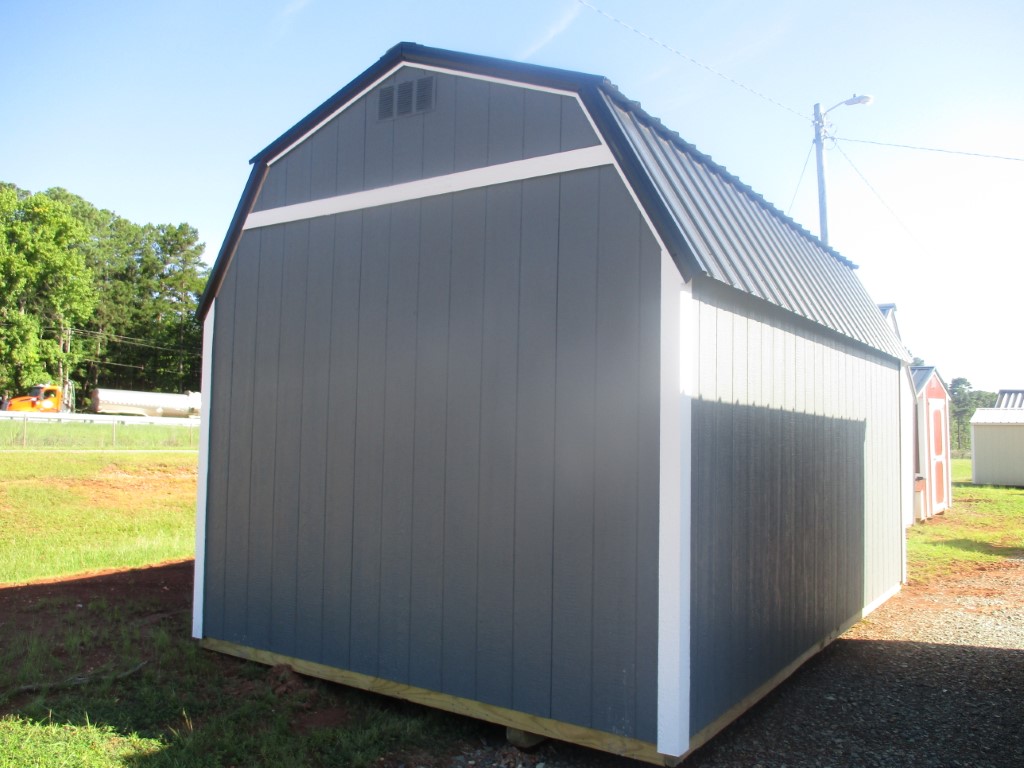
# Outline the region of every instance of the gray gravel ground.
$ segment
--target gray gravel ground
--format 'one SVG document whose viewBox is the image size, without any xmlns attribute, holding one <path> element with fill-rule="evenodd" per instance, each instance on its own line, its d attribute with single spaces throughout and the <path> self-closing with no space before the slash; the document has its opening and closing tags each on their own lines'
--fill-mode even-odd
<svg viewBox="0 0 1024 768">
<path fill-rule="evenodd" d="M 684 768 L 725 768 L 753 766 L 768 768 L 817 768 L 821 766 L 1024 768 L 1024 561 L 1011 561 L 963 573 L 938 583 L 908 587 L 803 666 L 791 678 L 683 763 Z M 432 760 L 429 765 L 450 768 L 639 768 L 644 764 L 550 741 L 528 754 L 502 743 L 497 731 L 493 743 Z"/>
</svg>

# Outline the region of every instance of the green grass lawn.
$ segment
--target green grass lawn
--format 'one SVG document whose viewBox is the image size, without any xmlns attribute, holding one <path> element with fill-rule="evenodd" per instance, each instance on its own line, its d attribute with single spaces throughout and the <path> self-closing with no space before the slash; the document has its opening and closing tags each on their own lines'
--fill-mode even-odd
<svg viewBox="0 0 1024 768">
<path fill-rule="evenodd" d="M 215 768 L 231 766 L 369 766 L 437 764 L 431 756 L 457 754 L 462 746 L 502 737 L 502 729 L 202 650 L 190 636 L 190 595 L 187 587 L 145 595 L 120 588 L 92 600 L 67 593 L 47 593 L 45 585 L 32 587 L 39 596 L 21 602 L 18 616 L 0 607 L 0 768 L 28 765 L 91 766 L 97 768 Z M 73 573 L 86 569 L 125 567 L 191 555 L 197 456 L 187 453 L 120 453 L 0 452 L 0 583 Z M 908 556 L 911 581 L 919 582 L 1024 554 L 1024 489 L 971 486 L 969 459 L 953 463 L 954 505 L 950 511 L 908 531 Z M 19 590 L 0 590 L 0 601 Z"/>
<path fill-rule="evenodd" d="M 198 444 L 200 424 L 198 420 L 187 425 L 135 423 L 129 417 L 121 421 L 106 423 L 72 422 L 43 419 L 29 420 L 14 418 L 0 418 L 0 450 L 196 450 Z"/>
<path fill-rule="evenodd" d="M 1024 489 L 970 484 L 971 468 L 969 459 L 954 459 L 952 469 L 954 487 L 952 508 L 928 521 L 917 524 L 908 531 L 908 569 L 910 582 L 921 582 L 946 576 L 962 568 L 1014 558 L 1024 557 Z"/>
<path fill-rule="evenodd" d="M 198 456 L 194 453 L 154 453 L 0 452 L 0 584 L 73 574 L 89 570 L 131 567 L 194 555 L 194 523 Z"/>
</svg>

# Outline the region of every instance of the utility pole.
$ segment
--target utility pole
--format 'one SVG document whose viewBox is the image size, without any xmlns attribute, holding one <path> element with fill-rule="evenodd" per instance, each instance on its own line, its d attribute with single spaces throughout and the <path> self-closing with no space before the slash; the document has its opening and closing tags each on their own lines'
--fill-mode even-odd
<svg viewBox="0 0 1024 768">
<path fill-rule="evenodd" d="M 814 124 L 815 136 L 814 140 L 816 157 L 819 211 L 819 238 L 824 245 L 828 246 L 827 201 L 824 168 L 823 140 L 826 134 L 826 115 L 839 106 L 849 105 L 868 104 L 872 101 L 872 96 L 855 94 L 850 98 L 838 103 L 823 112 L 820 107 L 820 103 L 814 104 Z"/>
<path fill-rule="evenodd" d="M 820 107 L 820 103 L 814 103 L 814 110 L 815 151 L 816 159 L 818 197 L 819 209 L 819 238 L 824 245 L 828 246 L 827 205 L 824 168 L 823 142 L 824 126 L 824 117 Z"/>
</svg>

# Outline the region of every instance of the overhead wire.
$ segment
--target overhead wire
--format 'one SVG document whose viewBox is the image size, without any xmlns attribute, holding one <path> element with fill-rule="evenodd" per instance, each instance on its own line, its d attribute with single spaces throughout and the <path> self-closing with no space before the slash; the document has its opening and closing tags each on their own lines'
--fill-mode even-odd
<svg viewBox="0 0 1024 768">
<path fill-rule="evenodd" d="M 798 194 L 812 153 L 814 148 L 813 140 L 809 146 L 807 154 L 791 200 L 786 210 L 786 214 L 789 215 Z"/>
<path fill-rule="evenodd" d="M 922 250 L 928 250 L 917 236 L 906 224 L 886 201 L 865 176 L 853 162 L 840 145 L 840 141 L 833 136 L 832 139 L 834 147 L 846 161 L 880 203 L 900 226 Z"/>
<path fill-rule="evenodd" d="M 733 85 L 794 115 L 805 121 L 812 120 L 808 116 L 745 84 L 725 74 L 672 46 L 637 28 L 594 5 L 587 0 L 575 0 L 580 4 L 620 26 L 657 45 L 675 55 L 709 72 Z"/>
<path fill-rule="evenodd" d="M 965 156 L 1019 162 L 1024 162 L 1024 157 L 1018 157 L 976 152 L 946 149 L 894 143 L 860 139 L 843 138 L 843 141 L 889 147 Z"/>
</svg>

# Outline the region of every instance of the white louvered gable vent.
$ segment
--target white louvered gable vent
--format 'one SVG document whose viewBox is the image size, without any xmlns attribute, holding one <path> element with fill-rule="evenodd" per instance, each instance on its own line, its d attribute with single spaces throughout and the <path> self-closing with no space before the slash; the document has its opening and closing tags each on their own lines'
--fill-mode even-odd
<svg viewBox="0 0 1024 768">
<path fill-rule="evenodd" d="M 381 87 L 378 93 L 378 120 L 384 120 L 425 112 L 434 108 L 434 76 L 429 76 Z"/>
</svg>

